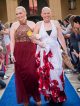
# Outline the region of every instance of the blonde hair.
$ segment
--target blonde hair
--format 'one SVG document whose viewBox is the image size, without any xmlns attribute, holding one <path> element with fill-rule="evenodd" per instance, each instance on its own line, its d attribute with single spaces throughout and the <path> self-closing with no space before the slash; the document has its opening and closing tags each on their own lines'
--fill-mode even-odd
<svg viewBox="0 0 80 106">
<path fill-rule="evenodd" d="M 16 12 L 19 8 L 20 9 L 26 13 L 27 14 L 26 10 L 23 6 L 19 6 L 16 8 Z"/>
<path fill-rule="evenodd" d="M 48 7 L 43 7 L 41 12 L 43 12 L 47 10 L 49 10 L 51 13 L 51 9 Z"/>
</svg>

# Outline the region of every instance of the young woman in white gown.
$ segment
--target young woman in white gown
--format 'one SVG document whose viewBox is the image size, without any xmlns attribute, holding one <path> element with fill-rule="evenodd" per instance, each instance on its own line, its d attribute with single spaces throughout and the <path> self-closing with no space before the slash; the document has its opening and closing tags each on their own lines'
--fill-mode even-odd
<svg viewBox="0 0 80 106">
<path fill-rule="evenodd" d="M 60 42 L 61 46 L 62 44 L 63 49 L 65 52 L 66 54 L 67 52 L 67 50 L 64 38 L 62 34 L 60 26 L 58 22 L 59 21 L 53 20 L 51 20 L 51 9 L 47 7 L 44 7 L 41 12 L 41 17 L 42 15 L 43 20 L 36 23 L 36 28 L 35 26 L 34 32 L 36 35 L 36 40 L 33 41 L 37 43 L 36 58 L 37 66 L 37 70 L 39 77 L 39 89 L 40 93 L 44 95 L 47 100 L 52 100 L 56 103 L 64 102 L 66 100 L 66 96 L 64 90 L 64 71 L 62 65 L 62 60 L 61 51 L 59 43 Z"/>
</svg>

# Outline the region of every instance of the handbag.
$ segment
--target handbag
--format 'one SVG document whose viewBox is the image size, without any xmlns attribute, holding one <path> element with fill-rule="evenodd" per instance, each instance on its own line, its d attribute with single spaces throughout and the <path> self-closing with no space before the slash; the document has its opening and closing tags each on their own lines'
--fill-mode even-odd
<svg viewBox="0 0 80 106">
<path fill-rule="evenodd" d="M 62 52 L 62 56 L 64 64 L 69 68 L 72 70 L 74 70 L 74 67 L 72 63 L 71 64 L 71 60 L 69 56 L 69 55 L 64 52 Z"/>
<path fill-rule="evenodd" d="M 74 71 L 75 69 L 74 70 L 74 65 L 72 63 L 70 58 L 68 54 L 67 54 L 63 51 L 62 54 L 63 63 L 70 69 Z M 60 45 L 62 50 L 63 50 L 62 44 L 61 46 L 61 44 L 57 38 L 59 45 Z"/>
</svg>

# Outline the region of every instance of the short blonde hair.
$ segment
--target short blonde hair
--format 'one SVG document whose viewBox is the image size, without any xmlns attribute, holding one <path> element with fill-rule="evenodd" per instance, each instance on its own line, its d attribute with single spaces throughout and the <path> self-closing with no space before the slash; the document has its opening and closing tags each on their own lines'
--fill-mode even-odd
<svg viewBox="0 0 80 106">
<path fill-rule="evenodd" d="M 48 10 L 51 12 L 51 9 L 48 7 L 43 7 L 41 12 Z"/>
<path fill-rule="evenodd" d="M 26 13 L 27 13 L 25 8 L 23 6 L 19 6 L 16 8 L 16 12 L 19 8 L 20 9 Z"/>
</svg>

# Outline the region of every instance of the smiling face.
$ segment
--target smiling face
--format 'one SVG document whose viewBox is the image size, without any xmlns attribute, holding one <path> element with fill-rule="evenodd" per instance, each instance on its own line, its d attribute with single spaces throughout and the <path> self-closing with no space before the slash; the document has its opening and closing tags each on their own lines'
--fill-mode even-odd
<svg viewBox="0 0 80 106">
<path fill-rule="evenodd" d="M 21 7 L 17 7 L 16 10 L 16 16 L 17 20 L 23 22 L 25 19 L 26 21 L 26 12 L 25 8 L 20 6 Z"/>
<path fill-rule="evenodd" d="M 46 7 L 45 6 L 42 10 L 41 15 L 44 21 L 45 22 L 49 22 L 51 18 L 51 12 L 50 8 Z"/>
<path fill-rule="evenodd" d="M 73 20 L 73 28 L 76 33 L 80 34 L 80 16 L 75 16 L 75 18 Z"/>
<path fill-rule="evenodd" d="M 74 21 L 73 28 L 74 32 L 75 32 L 80 34 L 80 24 L 79 23 L 75 23 Z"/>
</svg>

